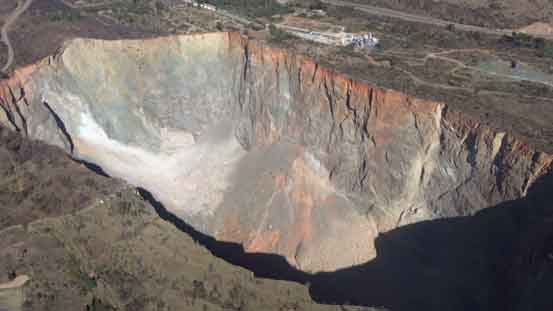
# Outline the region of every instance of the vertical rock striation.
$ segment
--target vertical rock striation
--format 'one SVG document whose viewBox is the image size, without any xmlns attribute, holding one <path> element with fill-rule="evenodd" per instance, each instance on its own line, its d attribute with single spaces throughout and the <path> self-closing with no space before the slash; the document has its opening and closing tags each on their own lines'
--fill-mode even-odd
<svg viewBox="0 0 553 311">
<path fill-rule="evenodd" d="M 0 82 L 0 122 L 33 138 L 60 146 L 77 158 L 98 164 L 108 173 L 150 190 L 174 213 L 202 231 L 222 240 L 241 242 L 248 251 L 275 253 L 286 257 L 291 264 L 305 271 L 331 271 L 367 262 L 376 256 L 374 241 L 378 235 L 404 225 L 427 220 L 471 215 L 483 209 L 525 196 L 536 180 L 552 167 L 553 156 L 534 150 L 509 134 L 487 128 L 457 112 L 449 110 L 447 104 L 422 100 L 359 82 L 320 66 L 307 58 L 245 39 L 233 32 L 143 40 L 109 41 L 79 39 L 68 42 L 61 53 L 35 65 L 18 70 L 11 79 Z"/>
</svg>

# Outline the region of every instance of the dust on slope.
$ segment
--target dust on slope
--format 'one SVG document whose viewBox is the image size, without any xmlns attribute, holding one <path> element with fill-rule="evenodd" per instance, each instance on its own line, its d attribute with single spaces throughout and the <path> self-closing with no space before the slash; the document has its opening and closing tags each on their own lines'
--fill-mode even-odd
<svg viewBox="0 0 553 311">
<path fill-rule="evenodd" d="M 553 36 L 553 25 L 549 23 L 539 22 L 537 22 L 532 24 L 521 28 L 517 31 L 521 32 L 536 36 L 546 36 L 550 37 Z"/>
<path fill-rule="evenodd" d="M 122 186 L 120 182 L 90 173 L 86 167 L 73 161 L 65 154 L 54 147 L 28 140 L 24 140 L 16 133 L 0 127 L 0 173 L 3 177 L 0 181 L 0 230 L 17 225 L 26 225 L 31 222 L 46 217 L 55 217 L 78 211 L 98 198 L 106 195 Z"/>
<path fill-rule="evenodd" d="M 300 284 L 254 278 L 252 273 L 224 262 L 199 245 L 190 237 L 159 217 L 153 207 L 140 196 L 136 190 L 120 181 L 98 176 L 67 157 L 62 150 L 39 143 L 24 140 L 16 133 L 0 128 L 0 154 L 6 161 L 0 161 L 0 167 L 9 182 L 0 183 L 0 195 L 1 216 L 5 217 L 15 210 L 21 216 L 5 218 L 0 229 L 0 283 L 6 283 L 12 271 L 19 275 L 28 275 L 32 281 L 16 292 L 10 291 L 0 299 L 0 309 L 7 307 L 16 310 L 172 310 L 178 309 L 195 310 L 340 310 L 338 306 L 315 305 L 309 296 L 307 288 Z M 7 194 L 14 190 L 13 185 L 20 183 L 27 197 L 34 197 L 37 193 L 45 195 L 43 205 L 25 205 L 25 201 L 12 200 Z M 74 202 L 73 190 L 89 197 Z M 365 308 L 344 307 L 342 310 L 369 310 Z M 17 177 L 22 175 L 29 175 L 22 184 Z M 60 200 L 49 200 L 50 196 Z"/>
<path fill-rule="evenodd" d="M 438 1 L 434 0 L 408 0 L 404 1 L 400 0 L 354 0 L 353 2 L 368 4 L 406 12 L 448 20 L 453 22 L 493 28 L 516 28 L 525 26 L 537 21 L 548 22 L 553 21 L 553 8 L 548 0 L 507 0 L 503 1 L 483 0 L 465 0 L 461 1 L 455 0 Z"/>
</svg>

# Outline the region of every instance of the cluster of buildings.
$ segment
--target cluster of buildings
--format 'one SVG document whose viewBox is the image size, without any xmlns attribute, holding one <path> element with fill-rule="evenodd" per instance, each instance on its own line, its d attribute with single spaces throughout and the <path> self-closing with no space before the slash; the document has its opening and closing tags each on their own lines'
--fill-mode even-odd
<svg viewBox="0 0 553 311">
<path fill-rule="evenodd" d="M 344 46 L 349 46 L 353 45 L 356 49 L 370 49 L 376 47 L 380 40 L 371 33 L 361 34 L 348 33 L 344 32 L 344 27 L 334 31 L 315 31 L 308 29 L 285 24 L 275 25 L 281 29 L 297 37 L 316 42 L 329 45 Z M 217 11 L 217 7 L 211 4 L 194 0 L 181 0 L 181 4 L 184 5 L 200 8 L 214 12 Z M 320 16 L 318 17 L 326 16 L 326 12 L 322 10 L 304 10 L 294 15 L 298 15 Z"/>
<path fill-rule="evenodd" d="M 334 33 L 327 33 L 307 30 L 307 29 L 281 24 L 282 25 L 276 25 L 279 29 L 283 30 L 295 36 L 303 39 L 320 43 L 325 44 L 335 44 L 338 39 Z"/>
<path fill-rule="evenodd" d="M 316 42 L 329 45 L 344 46 L 348 46 L 352 45 L 356 48 L 361 49 L 370 49 L 376 47 L 380 41 L 372 33 L 362 34 L 356 34 L 343 32 L 322 32 L 312 31 L 297 27 L 286 25 L 277 25 L 277 27 L 297 37 Z"/>
<path fill-rule="evenodd" d="M 353 45 L 356 48 L 373 48 L 377 46 L 380 40 L 371 33 L 359 35 L 356 34 L 344 33 L 342 40 L 342 45 L 345 46 Z"/>
<path fill-rule="evenodd" d="M 192 0 L 182 0 L 184 4 L 195 7 L 197 7 L 211 11 L 215 11 L 217 10 L 216 6 L 206 3 L 200 3 L 196 1 Z"/>
</svg>

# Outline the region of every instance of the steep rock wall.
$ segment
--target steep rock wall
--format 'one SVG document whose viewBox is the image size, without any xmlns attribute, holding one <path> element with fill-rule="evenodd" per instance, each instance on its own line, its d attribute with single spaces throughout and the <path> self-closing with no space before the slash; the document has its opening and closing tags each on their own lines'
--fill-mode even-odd
<svg viewBox="0 0 553 311">
<path fill-rule="evenodd" d="M 80 39 L 68 42 L 61 53 L 34 66 L 21 69 L 10 79 L 0 82 L 1 122 L 34 138 L 61 146 L 76 157 L 99 165 L 110 174 L 150 190 L 173 212 L 199 229 L 219 239 L 243 243 L 247 251 L 277 253 L 286 257 L 290 263 L 305 271 L 330 271 L 366 262 L 375 256 L 374 240 L 379 234 L 403 225 L 424 220 L 469 215 L 488 207 L 525 196 L 532 184 L 553 163 L 550 155 L 534 150 L 508 134 L 489 129 L 448 108 L 446 104 L 410 98 L 400 93 L 371 86 L 324 68 L 306 58 L 244 39 L 237 34 L 219 33 L 132 41 L 103 41 Z"/>
</svg>

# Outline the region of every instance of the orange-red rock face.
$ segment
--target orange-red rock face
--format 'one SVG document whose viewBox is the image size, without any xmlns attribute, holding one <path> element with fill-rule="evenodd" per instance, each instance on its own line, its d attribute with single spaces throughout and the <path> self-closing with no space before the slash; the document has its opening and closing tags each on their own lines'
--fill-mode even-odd
<svg viewBox="0 0 553 311">
<path fill-rule="evenodd" d="M 115 41 L 77 40 L 67 44 L 65 51 L 49 62 L 20 70 L 12 80 L 2 81 L 0 121 L 33 137 L 64 147 L 76 156 L 98 164 L 111 174 L 150 190 L 173 212 L 201 230 L 223 240 L 241 242 L 249 252 L 281 253 L 292 264 L 306 271 L 328 271 L 363 263 L 375 257 L 374 240 L 379 234 L 403 225 L 425 220 L 467 215 L 525 195 L 536 179 L 552 166 L 552 156 L 533 150 L 509 134 L 491 130 L 448 108 L 447 104 L 421 100 L 359 82 L 320 66 L 306 58 L 244 39 L 237 34 L 208 34 L 141 41 Z M 9 94 L 8 87 L 18 89 L 15 97 Z"/>
<path fill-rule="evenodd" d="M 236 241 L 247 241 L 246 247 L 251 250 L 285 254 L 289 261 L 304 269 L 323 270 L 348 265 L 342 262 L 327 260 L 325 254 L 347 259 L 349 265 L 365 262 L 374 256 L 374 248 L 371 242 L 378 234 L 402 225 L 428 219 L 474 214 L 481 209 L 525 195 L 532 183 L 552 165 L 551 155 L 531 150 L 527 145 L 505 133 L 499 133 L 484 127 L 457 112 L 448 110 L 447 104 L 414 99 L 397 92 L 370 86 L 319 66 L 308 59 L 250 42 L 247 46 L 250 53 L 247 69 L 251 78 L 246 80 L 242 96 L 243 110 L 256 113 L 252 125 L 247 118 L 249 140 L 246 145 L 266 146 L 288 138 L 314 154 L 326 171 L 317 177 L 297 171 L 302 156 L 296 158 L 284 178 L 292 191 L 283 196 L 296 207 L 294 221 L 278 228 L 263 230 L 253 227 L 248 230 L 247 238 L 224 235 L 220 237 Z M 358 206 L 358 215 L 347 218 L 345 211 L 351 210 L 336 203 L 337 193 L 345 193 L 346 200 L 354 198 L 362 202 Z M 339 222 L 345 219 L 350 226 L 347 230 L 332 230 L 334 221 Z M 326 195 L 321 180 L 332 186 L 333 191 Z M 301 183 L 294 182 L 297 173 L 304 177 Z M 244 229 L 254 219 L 245 223 L 234 223 Z M 323 221 L 316 213 L 324 209 Z M 344 241 L 355 241 L 352 246 Z M 325 263 L 313 263 L 319 259 Z"/>
</svg>

